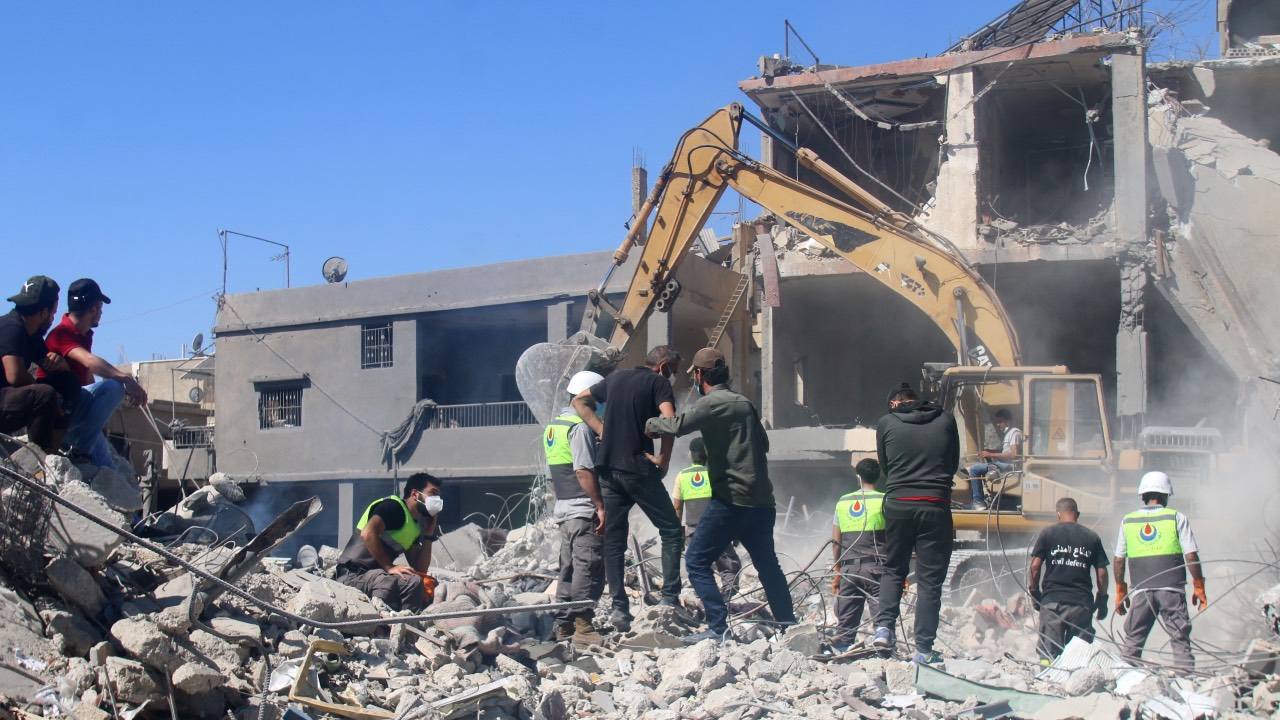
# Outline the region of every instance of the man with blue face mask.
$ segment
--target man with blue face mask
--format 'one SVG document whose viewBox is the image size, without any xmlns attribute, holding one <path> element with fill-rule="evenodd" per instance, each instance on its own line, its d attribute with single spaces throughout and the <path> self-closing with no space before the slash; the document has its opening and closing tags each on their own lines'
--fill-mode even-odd
<svg viewBox="0 0 1280 720">
<path fill-rule="evenodd" d="M 417 473 L 407 478 L 402 497 L 390 496 L 373 501 L 364 511 L 350 540 L 340 556 L 336 580 L 386 602 L 392 609 L 419 612 L 431 603 L 435 582 L 427 573 L 431 560 L 432 542 L 438 538 L 438 513 L 443 509 L 442 480 L 426 473 Z M 408 564 L 396 564 L 402 552 Z"/>
</svg>

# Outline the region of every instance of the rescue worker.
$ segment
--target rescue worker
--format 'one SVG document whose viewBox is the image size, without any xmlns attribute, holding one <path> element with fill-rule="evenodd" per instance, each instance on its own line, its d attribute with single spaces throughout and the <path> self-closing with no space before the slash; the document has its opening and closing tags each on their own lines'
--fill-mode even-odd
<svg viewBox="0 0 1280 720">
<path fill-rule="evenodd" d="M 776 623 L 788 627 L 796 622 L 791 595 L 776 555 L 773 533 L 777 510 L 767 464 L 768 438 L 754 406 L 745 397 L 728 389 L 729 371 L 723 354 L 712 348 L 701 348 L 692 360 L 693 380 L 702 396 L 684 414 L 674 417 L 651 417 L 645 424 L 645 433 L 653 437 L 681 436 L 700 431 L 706 449 L 712 496 L 699 521 L 686 554 L 686 570 L 690 581 L 703 605 L 709 629 L 681 638 L 688 645 L 708 639 L 722 641 L 728 637 L 728 610 L 711 572 L 712 564 L 736 538 L 752 559 Z"/>
<path fill-rule="evenodd" d="M 338 559 L 337 580 L 385 602 L 393 609 L 420 612 L 431 602 L 436 581 L 428 574 L 432 552 L 432 542 L 439 537 L 437 515 L 443 507 L 442 480 L 426 473 L 416 473 L 406 480 L 402 497 L 390 496 L 373 501 L 364 511 L 351 538 Z M 395 564 L 402 552 L 409 564 Z"/>
<path fill-rule="evenodd" d="M 1109 602 L 1107 595 L 1108 582 L 1107 559 L 1101 538 L 1092 530 L 1080 524 L 1078 504 L 1072 497 L 1062 497 L 1055 504 L 1058 523 L 1039 532 L 1031 551 L 1031 560 L 1028 575 L 1028 591 L 1035 609 L 1039 611 L 1039 655 L 1044 666 L 1058 656 L 1073 637 L 1078 637 L 1087 642 L 1093 642 L 1095 634 L 1092 622 L 1095 615 L 1099 621 L 1106 618 Z"/>
<path fill-rule="evenodd" d="M 856 631 L 862 620 L 864 607 L 869 608 L 868 616 L 874 618 L 878 613 L 880 579 L 884 570 L 885 522 L 883 511 L 883 493 L 874 490 L 881 474 L 878 461 L 868 457 L 854 467 L 860 482 L 860 490 L 842 496 L 836 504 L 832 538 L 835 570 L 831 590 L 836 596 L 836 617 L 840 630 L 835 639 L 836 644 L 846 646 L 856 641 Z"/>
<path fill-rule="evenodd" d="M 676 514 L 684 522 L 686 542 L 693 536 L 696 526 L 712 497 L 712 489 L 706 464 L 707 454 L 702 438 L 694 438 L 690 446 L 690 459 L 694 464 L 678 473 L 674 484 L 672 499 Z M 719 578 L 721 591 L 726 603 L 738 592 L 738 576 L 743 565 L 732 543 L 715 561 L 714 568 Z"/>
<path fill-rule="evenodd" d="M 560 565 L 556 596 L 558 602 L 578 600 L 599 601 L 604 587 L 602 544 L 606 515 L 595 471 L 596 436 L 571 407 L 567 407 L 546 427 L 543 444 L 556 499 L 552 515 L 559 525 L 561 542 Z M 583 647 L 600 643 L 603 639 L 593 626 L 594 609 L 587 609 L 557 611 L 556 638 Z M 574 374 L 567 387 L 570 398 L 602 381 L 603 377 L 596 372 L 585 371 Z M 587 399 L 594 409 L 595 399 Z"/>
<path fill-rule="evenodd" d="M 1202 612 L 1207 604 L 1204 579 L 1200 565 L 1197 546 L 1187 518 L 1181 513 L 1167 507 L 1168 499 L 1173 493 L 1169 476 L 1163 472 L 1153 471 L 1142 476 L 1138 490 L 1145 506 L 1126 515 L 1121 524 L 1114 555 L 1114 570 L 1116 578 L 1116 613 L 1125 616 L 1122 658 L 1135 663 L 1140 660 L 1143 646 L 1157 618 L 1170 639 L 1176 667 L 1189 672 L 1194 666 L 1189 637 L 1191 629 L 1185 589 L 1187 571 L 1193 579 L 1192 601 Z M 1133 589 L 1132 598 L 1125 580 L 1126 560 L 1130 570 Z"/>
</svg>

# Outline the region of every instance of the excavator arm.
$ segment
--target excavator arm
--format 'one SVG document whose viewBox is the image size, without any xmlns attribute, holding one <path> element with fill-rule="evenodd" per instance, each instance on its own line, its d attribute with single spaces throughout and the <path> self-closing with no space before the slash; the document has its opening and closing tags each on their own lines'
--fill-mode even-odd
<svg viewBox="0 0 1280 720">
<path fill-rule="evenodd" d="M 651 313 L 671 302 L 680 290 L 674 274 L 725 191 L 732 188 L 854 264 L 924 312 L 953 344 L 964 364 L 994 366 L 1021 364 L 1017 335 L 1002 305 L 989 285 L 949 246 L 915 232 L 908 218 L 887 211 L 886 206 L 806 150 L 800 159 L 867 207 L 862 210 L 786 176 L 738 152 L 737 143 L 744 112 L 740 103 L 722 108 L 682 136 L 670 163 L 661 172 L 647 201 L 633 220 L 631 230 L 615 254 L 613 270 L 623 264 L 640 240 L 640 229 L 652 213 L 652 224 L 621 307 L 612 306 L 603 293 L 609 277 L 590 293 L 581 331 L 561 345 L 535 346 L 523 355 L 516 371 L 522 394 L 540 416 L 562 399 L 556 392 L 575 371 L 591 367 L 604 370 L 616 364 Z M 607 343 L 594 332 L 603 314 L 612 317 L 615 325 Z"/>
</svg>

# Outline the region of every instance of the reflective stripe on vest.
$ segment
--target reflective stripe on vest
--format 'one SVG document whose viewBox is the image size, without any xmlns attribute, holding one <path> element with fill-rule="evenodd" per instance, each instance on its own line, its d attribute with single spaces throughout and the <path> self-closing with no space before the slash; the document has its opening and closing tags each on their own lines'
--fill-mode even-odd
<svg viewBox="0 0 1280 720">
<path fill-rule="evenodd" d="M 883 493 L 872 490 L 862 490 L 842 496 L 836 505 L 836 514 L 841 534 L 841 556 L 851 556 L 868 552 L 877 553 L 882 552 L 884 541 L 885 520 L 883 512 Z M 861 552 L 849 552 L 856 549 Z"/>
<path fill-rule="evenodd" d="M 1185 562 L 1177 528 L 1176 511 L 1167 508 L 1157 511 L 1134 511 L 1125 516 L 1122 522 L 1126 545 L 1126 553 L 1130 574 L 1130 584 L 1135 588 L 1180 588 L 1185 586 Z"/>
<path fill-rule="evenodd" d="M 573 466 L 572 451 L 569 439 L 569 435 L 573 428 L 583 422 L 581 418 L 574 416 L 558 416 L 546 428 L 543 435 L 543 444 L 556 497 L 562 500 L 584 498 L 588 497 L 578 480 Z"/>
<path fill-rule="evenodd" d="M 405 515 L 405 523 L 401 528 L 387 532 L 393 540 L 399 545 L 402 551 L 409 549 L 419 539 L 420 533 L 419 525 L 410 512 L 402 497 L 389 496 L 374 501 L 368 506 L 357 524 L 357 530 L 362 531 L 367 525 L 374 507 L 385 500 L 392 500 L 399 504 Z"/>
<path fill-rule="evenodd" d="M 694 465 L 680 472 L 677 477 L 676 483 L 679 488 L 682 503 L 683 523 L 688 526 L 695 526 L 706 509 L 712 496 L 712 492 L 707 467 L 700 465 Z"/>
</svg>

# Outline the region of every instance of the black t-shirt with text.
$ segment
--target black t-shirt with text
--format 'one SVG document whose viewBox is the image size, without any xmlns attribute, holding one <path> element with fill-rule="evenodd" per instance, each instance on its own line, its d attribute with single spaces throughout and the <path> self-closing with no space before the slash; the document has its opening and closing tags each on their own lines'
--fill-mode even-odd
<svg viewBox="0 0 1280 720">
<path fill-rule="evenodd" d="M 597 452 L 596 461 L 597 466 L 649 476 L 656 467 L 646 459 L 645 453 L 654 453 L 654 442 L 644 435 L 644 426 L 647 419 L 660 416 L 659 405 L 665 402 L 674 403 L 674 394 L 670 383 L 661 375 L 646 367 L 637 367 L 632 369 L 616 371 L 590 389 L 596 401 L 605 403 L 603 422 L 604 430 Z"/>
<path fill-rule="evenodd" d="M 1032 556 L 1043 559 L 1041 586 L 1043 602 L 1092 606 L 1094 602 L 1094 584 L 1095 569 L 1106 566 L 1108 560 L 1101 538 L 1090 529 L 1075 522 L 1061 522 L 1045 529 L 1038 535 L 1032 550 Z"/>
</svg>

